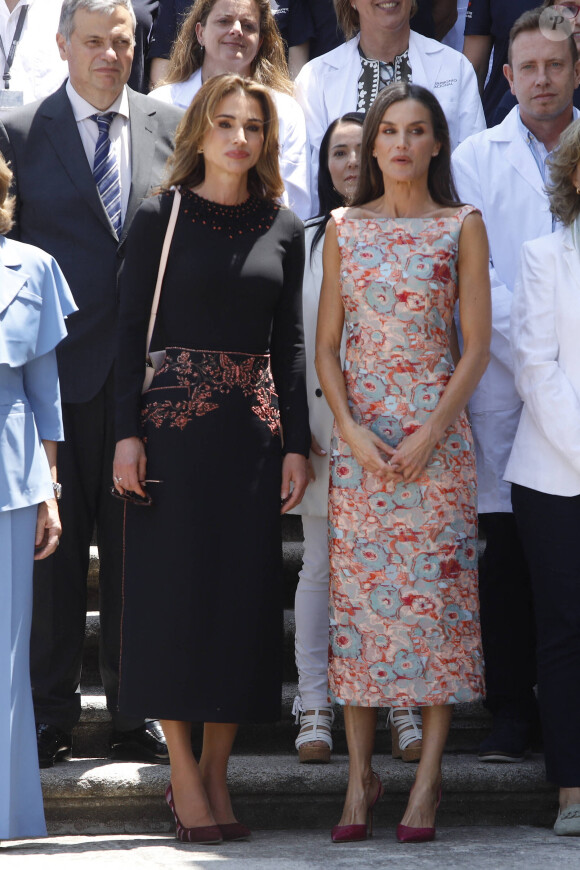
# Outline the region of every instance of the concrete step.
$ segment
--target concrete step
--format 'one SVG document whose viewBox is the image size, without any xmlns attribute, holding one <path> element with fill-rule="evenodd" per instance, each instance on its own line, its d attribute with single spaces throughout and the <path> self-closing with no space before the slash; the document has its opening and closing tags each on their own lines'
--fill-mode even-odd
<svg viewBox="0 0 580 870">
<path fill-rule="evenodd" d="M 171 816 L 162 796 L 170 775 L 167 766 L 108 762 L 98 759 L 85 759 L 61 763 L 41 774 L 49 832 L 56 834 L 147 832 L 166 832 L 172 829 Z M 348 764 L 346 756 L 335 756 L 329 765 L 300 765 L 295 756 L 236 755 L 230 762 L 229 784 L 237 816 L 253 829 L 318 828 L 326 833 L 340 817 L 347 782 Z M 482 764 L 467 755 L 445 755 L 443 767 L 443 800 L 436 819 L 441 826 L 488 825 L 551 825 L 556 813 L 556 790 L 545 783 L 542 758 L 536 755 L 517 765 Z M 385 784 L 386 797 L 378 804 L 375 816 L 377 827 L 394 826 L 401 818 L 416 768 L 376 753 L 373 764 Z"/>
<path fill-rule="evenodd" d="M 297 683 L 290 682 L 283 684 L 282 715 L 280 722 L 267 725 L 242 725 L 236 741 L 235 754 L 251 754 L 257 752 L 280 756 L 294 751 L 294 743 L 298 730 L 291 712 L 297 689 Z M 83 687 L 81 720 L 73 732 L 73 749 L 75 758 L 108 757 L 108 738 L 111 730 L 110 717 L 101 687 Z M 480 742 L 489 731 L 490 717 L 481 704 L 461 704 L 456 706 L 447 748 L 451 752 L 475 753 Z M 334 753 L 346 753 L 347 748 L 342 708 L 335 704 L 335 721 L 333 729 Z M 383 754 L 389 754 L 391 750 L 390 730 L 387 725 L 387 710 L 379 711 L 379 724 L 377 730 L 376 749 Z M 201 724 L 193 724 L 193 744 L 196 749 L 201 748 L 202 728 Z"/>
</svg>

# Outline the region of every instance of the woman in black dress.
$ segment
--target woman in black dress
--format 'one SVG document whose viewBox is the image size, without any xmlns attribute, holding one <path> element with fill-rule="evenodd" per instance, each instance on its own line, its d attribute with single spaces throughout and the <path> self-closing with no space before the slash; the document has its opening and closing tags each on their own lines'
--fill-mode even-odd
<svg viewBox="0 0 580 870">
<path fill-rule="evenodd" d="M 123 624 L 120 693 L 120 709 L 162 720 L 171 760 L 171 782 L 166 797 L 175 815 L 179 839 L 200 842 L 246 838 L 250 831 L 235 821 L 226 782 L 227 764 L 239 722 L 274 722 L 280 714 L 282 626 L 280 514 L 299 503 L 307 482 L 306 458 L 310 443 L 305 391 L 301 296 L 304 250 L 302 223 L 276 200 L 283 189 L 278 167 L 277 119 L 271 96 L 265 87 L 237 76 L 214 77 L 200 89 L 179 127 L 166 190 L 143 203 L 131 227 L 122 282 L 118 365 L 117 437 L 114 473 L 116 491 L 151 495 L 151 507 L 126 504 Z M 181 188 L 182 199 L 165 274 L 153 347 L 166 347 L 166 357 L 149 390 L 141 397 L 146 333 L 161 249 L 174 196 L 171 185 Z M 204 721 L 204 744 L 198 766 L 190 749 L 191 721 Z"/>
</svg>

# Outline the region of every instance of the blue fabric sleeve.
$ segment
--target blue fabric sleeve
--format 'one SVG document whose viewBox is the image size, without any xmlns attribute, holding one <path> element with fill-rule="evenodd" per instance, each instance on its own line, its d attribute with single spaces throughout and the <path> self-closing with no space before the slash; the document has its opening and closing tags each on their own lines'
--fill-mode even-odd
<svg viewBox="0 0 580 870">
<path fill-rule="evenodd" d="M 18 368 L 38 356 L 42 356 L 54 348 L 66 335 L 65 317 L 77 310 L 68 285 L 56 261 L 45 252 L 27 245 L 23 245 L 24 252 L 21 267 L 10 274 L 20 277 L 22 284 L 0 317 L 0 363 Z"/>
<path fill-rule="evenodd" d="M 25 392 L 33 412 L 39 436 L 44 440 L 63 441 L 64 437 L 61 409 L 56 351 L 53 349 L 45 354 L 32 360 L 24 365 L 23 377 Z"/>
</svg>

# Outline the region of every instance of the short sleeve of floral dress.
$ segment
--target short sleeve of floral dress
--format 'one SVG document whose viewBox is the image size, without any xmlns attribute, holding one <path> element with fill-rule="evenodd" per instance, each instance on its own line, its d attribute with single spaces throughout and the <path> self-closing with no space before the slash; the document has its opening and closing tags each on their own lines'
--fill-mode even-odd
<svg viewBox="0 0 580 870">
<path fill-rule="evenodd" d="M 439 705 L 476 700 L 483 696 L 483 662 L 478 612 L 476 474 L 472 436 L 466 413 L 462 413 L 441 439 L 421 477 L 413 483 L 391 483 L 361 469 L 335 427 L 332 440 L 329 513 L 331 578 L 329 686 L 331 695 L 338 703 L 366 707 Z M 457 270 L 458 242 L 463 220 L 474 208 L 466 205 L 454 215 L 445 218 L 353 219 L 343 209 L 335 212 L 341 260 L 341 288 L 348 336 L 344 374 L 352 417 L 393 447 L 423 424 L 435 408 L 453 372 L 449 338 L 458 291 Z"/>
</svg>

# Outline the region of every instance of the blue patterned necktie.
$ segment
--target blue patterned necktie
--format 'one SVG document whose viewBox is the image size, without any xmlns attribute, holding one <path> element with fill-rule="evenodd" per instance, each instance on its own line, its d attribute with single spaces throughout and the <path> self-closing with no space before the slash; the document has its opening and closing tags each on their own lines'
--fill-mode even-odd
<svg viewBox="0 0 580 870">
<path fill-rule="evenodd" d="M 121 226 L 121 195 L 119 169 L 114 152 L 111 148 L 110 131 L 110 125 L 118 113 L 110 112 L 105 114 L 96 114 L 89 116 L 97 123 L 99 133 L 95 151 L 93 173 L 99 194 L 112 225 L 118 237 L 120 236 Z"/>
</svg>

